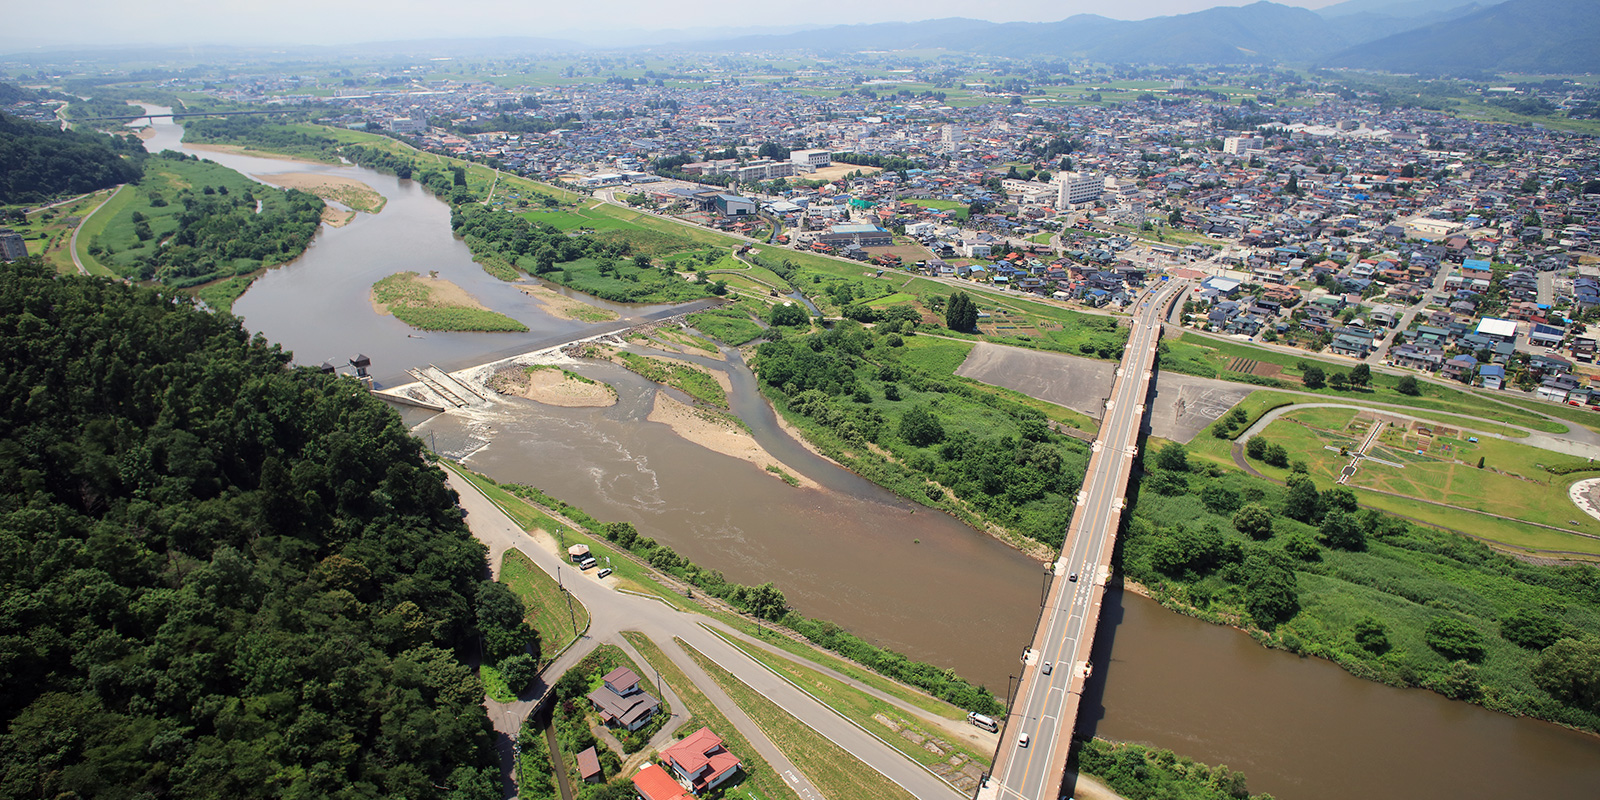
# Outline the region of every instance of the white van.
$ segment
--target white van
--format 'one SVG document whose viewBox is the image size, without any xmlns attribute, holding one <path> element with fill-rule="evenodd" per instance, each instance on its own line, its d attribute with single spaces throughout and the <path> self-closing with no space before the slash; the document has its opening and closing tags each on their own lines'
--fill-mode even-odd
<svg viewBox="0 0 1600 800">
<path fill-rule="evenodd" d="M 994 719 L 988 716 L 974 712 L 967 714 L 967 720 L 971 724 L 994 733 L 998 731 L 998 724 Z"/>
</svg>

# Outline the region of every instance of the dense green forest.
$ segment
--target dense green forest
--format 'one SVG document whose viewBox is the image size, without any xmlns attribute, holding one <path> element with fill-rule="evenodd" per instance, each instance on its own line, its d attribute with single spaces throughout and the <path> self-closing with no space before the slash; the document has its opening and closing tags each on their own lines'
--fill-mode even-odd
<svg viewBox="0 0 1600 800">
<path fill-rule="evenodd" d="M 911 319 L 879 324 L 871 330 L 847 319 L 826 331 L 761 344 L 754 365 L 766 394 L 824 450 L 864 476 L 913 500 L 951 511 L 972 521 L 993 522 L 1053 548 L 1061 544 L 1088 459 L 1088 447 L 1052 430 L 1042 413 L 965 379 L 940 376 L 933 365 L 963 360 L 971 344 L 910 336 L 916 325 Z"/>
<path fill-rule="evenodd" d="M 20 119 L 0 112 L 0 205 L 40 203 L 62 195 L 81 194 L 139 180 L 144 150 L 137 138 L 78 131 L 62 131 L 54 126 Z"/>
<path fill-rule="evenodd" d="M 676 302 L 706 297 L 709 291 L 707 284 L 686 282 L 677 276 L 670 265 L 655 266 L 647 256 L 633 255 L 631 246 L 625 241 L 610 242 L 587 236 L 574 237 L 548 224 L 532 222 L 514 213 L 488 208 L 476 203 L 454 203 L 451 226 L 479 258 L 495 259 L 593 295 L 617 302 Z"/>
<path fill-rule="evenodd" d="M 325 204 L 313 194 L 263 185 L 223 166 L 170 150 L 146 161 L 146 173 L 136 190 L 107 207 L 110 216 L 90 241 L 89 254 L 127 279 L 156 281 L 175 288 L 186 288 L 253 273 L 267 266 L 286 263 L 302 253 L 317 230 Z M 207 294 L 207 301 L 225 308 L 248 284 L 247 280 L 232 296 L 219 301 Z"/>
<path fill-rule="evenodd" d="M 301 127 L 258 116 L 231 116 L 187 119 L 184 123 L 184 141 L 190 143 L 226 144 L 256 148 L 291 155 L 336 163 L 340 145 L 334 138 L 308 131 Z"/>
<path fill-rule="evenodd" d="M 1357 506 L 1356 496 L 1343 486 L 1319 489 L 1308 475 L 1292 474 L 1287 486 L 1188 459 L 1181 445 L 1170 445 L 1146 460 L 1121 548 L 1121 569 L 1165 604 L 1210 620 L 1241 626 L 1271 646 L 1334 660 L 1357 676 L 1402 686 L 1416 686 L 1513 714 L 1534 716 L 1600 732 L 1600 569 L 1585 565 L 1549 566 L 1520 561 L 1453 532 L 1434 530 Z"/>
<path fill-rule="evenodd" d="M 460 655 L 476 649 L 475 602 L 485 569 L 485 550 L 471 538 L 442 476 L 395 414 L 353 381 L 288 366 L 289 356 L 227 317 L 200 312 L 183 296 L 97 278 L 53 278 L 36 258 L 0 267 L 0 359 L 6 399 L 0 406 L 0 671 L 0 797 L 182 797 L 499 798 L 501 793 L 481 685 Z"/>
</svg>

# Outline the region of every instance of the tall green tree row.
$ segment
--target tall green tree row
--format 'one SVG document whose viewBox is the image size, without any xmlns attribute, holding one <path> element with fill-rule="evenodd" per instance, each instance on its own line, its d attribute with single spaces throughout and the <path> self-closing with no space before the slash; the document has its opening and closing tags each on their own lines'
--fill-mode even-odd
<svg viewBox="0 0 1600 800">
<path fill-rule="evenodd" d="M 484 550 L 466 532 L 453 494 L 394 413 L 353 381 L 288 367 L 289 355 L 244 331 L 236 319 L 200 312 L 183 296 L 91 278 L 54 278 L 37 258 L 0 268 L 0 591 L 0 797 L 333 797 L 490 798 L 499 796 L 482 686 L 460 656 L 477 650 L 475 595 L 484 569 Z"/>
</svg>

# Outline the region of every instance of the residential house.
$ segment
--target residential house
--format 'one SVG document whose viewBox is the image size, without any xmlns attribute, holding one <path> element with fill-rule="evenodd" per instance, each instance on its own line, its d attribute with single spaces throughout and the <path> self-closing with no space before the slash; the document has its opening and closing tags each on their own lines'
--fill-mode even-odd
<svg viewBox="0 0 1600 800">
<path fill-rule="evenodd" d="M 671 770 L 678 782 L 697 794 L 717 787 L 734 775 L 741 766 L 739 759 L 728 751 L 719 737 L 707 728 L 702 728 L 662 751 L 661 759 Z"/>
<path fill-rule="evenodd" d="M 659 701 L 639 687 L 639 677 L 629 668 L 619 667 L 603 677 L 603 685 L 587 695 L 607 725 L 622 727 L 632 731 L 643 727 L 659 709 Z"/>
<path fill-rule="evenodd" d="M 1569 399 L 1569 395 L 1579 389 L 1580 385 L 1577 380 L 1568 375 L 1556 375 L 1545 378 L 1537 390 L 1540 398 L 1555 402 L 1565 402 Z"/>
<path fill-rule="evenodd" d="M 1505 370 L 1503 366 L 1498 364 L 1489 364 L 1481 367 L 1478 374 L 1484 388 L 1496 390 L 1503 388 L 1505 377 Z"/>
<path fill-rule="evenodd" d="M 591 746 L 585 750 L 577 754 L 576 761 L 581 781 L 588 783 L 597 783 L 602 782 L 604 776 L 600 764 L 595 746 Z"/>
<path fill-rule="evenodd" d="M 1565 336 L 1565 330 L 1559 327 L 1541 323 L 1535 323 L 1528 336 L 1530 344 L 1552 348 L 1558 347 Z"/>
<path fill-rule="evenodd" d="M 1447 360 L 1442 367 L 1441 374 L 1445 377 L 1465 383 L 1470 381 L 1474 376 L 1479 362 L 1475 357 L 1468 355 L 1457 355 Z"/>
<path fill-rule="evenodd" d="M 693 800 L 694 796 L 688 792 L 684 788 L 671 774 L 661 767 L 654 764 L 648 764 L 639 770 L 632 779 L 635 791 L 640 800 Z"/>
</svg>

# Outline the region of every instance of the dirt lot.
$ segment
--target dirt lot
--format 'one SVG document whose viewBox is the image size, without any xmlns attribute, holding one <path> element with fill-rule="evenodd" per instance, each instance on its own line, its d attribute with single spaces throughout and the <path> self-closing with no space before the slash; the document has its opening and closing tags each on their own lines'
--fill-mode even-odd
<svg viewBox="0 0 1600 800">
<path fill-rule="evenodd" d="M 1058 353 L 1035 351 L 979 342 L 955 374 L 1009 389 L 1101 419 L 1116 369 L 1115 363 Z M 1160 373 L 1156 379 L 1146 427 L 1151 435 L 1185 443 L 1253 390 L 1250 386 L 1175 373 Z"/>
</svg>

